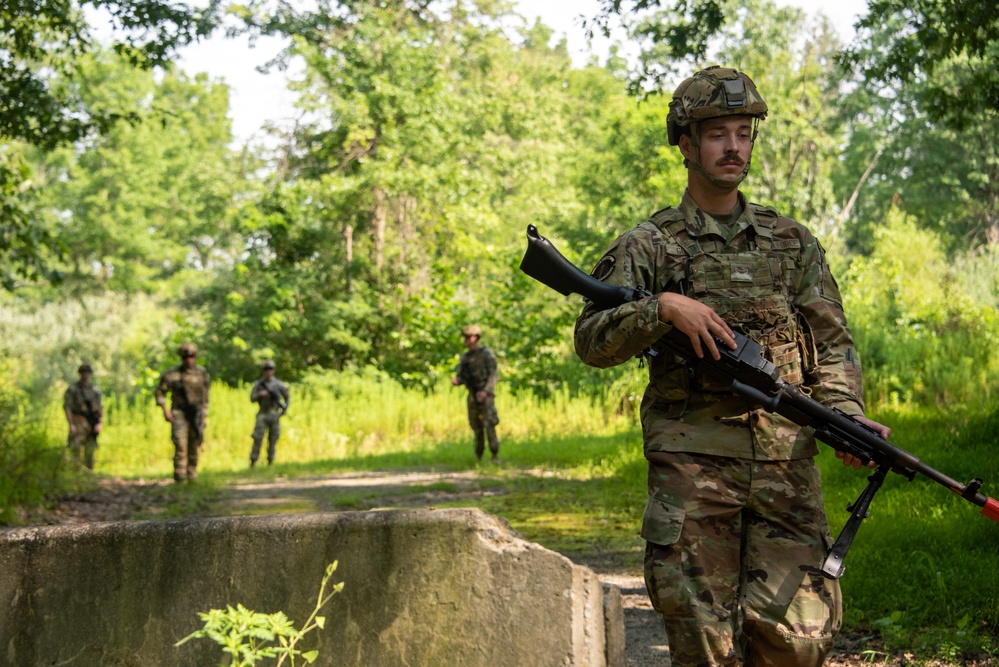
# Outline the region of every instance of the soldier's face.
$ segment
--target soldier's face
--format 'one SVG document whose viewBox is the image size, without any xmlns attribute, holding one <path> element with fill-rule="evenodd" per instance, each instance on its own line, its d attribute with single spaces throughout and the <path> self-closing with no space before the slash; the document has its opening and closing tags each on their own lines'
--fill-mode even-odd
<svg viewBox="0 0 999 667">
<path fill-rule="evenodd" d="M 182 358 L 182 362 L 185 368 L 189 369 L 193 368 L 196 364 L 196 355 L 183 355 Z"/>
<path fill-rule="evenodd" d="M 81 372 L 79 375 L 81 383 L 85 385 L 89 384 L 93 373 L 87 372 Z"/>
<path fill-rule="evenodd" d="M 263 371 L 263 375 L 265 379 L 269 380 L 273 378 L 275 374 L 275 369 L 271 368 L 264 368 Z"/>
<path fill-rule="evenodd" d="M 689 160 L 700 163 L 705 171 L 718 180 L 736 185 L 742 180 L 745 167 L 751 156 L 753 146 L 752 137 L 752 116 L 731 116 L 702 121 L 699 128 L 700 138 L 699 151 L 687 136 L 681 137 L 680 148 L 683 155 Z"/>
<path fill-rule="evenodd" d="M 463 342 L 467 349 L 473 349 L 476 347 L 479 337 L 476 335 L 463 335 Z"/>
</svg>

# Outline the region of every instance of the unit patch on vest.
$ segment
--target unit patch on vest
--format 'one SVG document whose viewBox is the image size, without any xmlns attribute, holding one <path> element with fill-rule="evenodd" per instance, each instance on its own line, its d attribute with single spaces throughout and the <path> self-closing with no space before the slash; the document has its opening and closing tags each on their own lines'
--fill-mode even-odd
<svg viewBox="0 0 999 667">
<path fill-rule="evenodd" d="M 602 281 L 611 274 L 615 267 L 616 261 L 613 255 L 605 255 L 595 267 L 592 272 L 591 275 L 598 280 Z"/>
<path fill-rule="evenodd" d="M 753 283 L 753 273 L 750 265 L 733 263 L 730 279 L 734 282 L 746 282 Z"/>
</svg>

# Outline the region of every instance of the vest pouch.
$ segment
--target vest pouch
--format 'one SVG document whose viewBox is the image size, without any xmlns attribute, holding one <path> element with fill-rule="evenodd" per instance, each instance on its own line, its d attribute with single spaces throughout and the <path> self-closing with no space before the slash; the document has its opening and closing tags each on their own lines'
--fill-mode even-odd
<svg viewBox="0 0 999 667">
<path fill-rule="evenodd" d="M 641 532 L 641 537 L 651 543 L 664 546 L 675 544 L 681 535 L 685 514 L 685 509 L 660 500 L 650 495 L 643 516 Z"/>
<path fill-rule="evenodd" d="M 803 381 L 801 357 L 797 341 L 783 344 L 773 345 L 766 349 L 769 351 L 767 355 L 778 368 L 783 379 L 790 384 L 797 386 L 801 385 Z"/>
</svg>

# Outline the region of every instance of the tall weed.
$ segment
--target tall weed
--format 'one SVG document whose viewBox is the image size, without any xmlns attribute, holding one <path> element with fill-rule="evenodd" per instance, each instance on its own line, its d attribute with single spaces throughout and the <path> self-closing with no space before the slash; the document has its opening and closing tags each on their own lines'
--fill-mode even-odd
<svg viewBox="0 0 999 667">
<path fill-rule="evenodd" d="M 999 385 L 999 355 L 993 353 L 999 343 L 999 318 L 996 308 L 999 298 L 995 273 L 997 252 L 981 252 L 950 259 L 943 253 L 941 240 L 931 232 L 921 229 L 897 211 L 893 211 L 877 234 L 872 256 L 855 258 L 844 278 L 844 302 L 865 370 L 865 389 L 870 403 L 906 404 L 957 404 L 994 396 Z"/>
<path fill-rule="evenodd" d="M 45 423 L 27 409 L 31 404 L 24 392 L 10 386 L 8 382 L 0 382 L 0 525 L 14 523 L 22 510 L 41 506 L 73 482 L 73 476 L 67 473 L 68 464 L 64 447 L 45 429 Z M 0 373 L 4 371 L 3 364 L 0 368 Z"/>
</svg>

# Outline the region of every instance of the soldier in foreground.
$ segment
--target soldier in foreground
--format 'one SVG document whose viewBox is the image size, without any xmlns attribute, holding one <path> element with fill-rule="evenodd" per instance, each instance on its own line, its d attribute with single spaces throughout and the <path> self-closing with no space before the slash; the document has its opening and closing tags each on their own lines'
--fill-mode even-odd
<svg viewBox="0 0 999 667">
<path fill-rule="evenodd" d="M 175 448 L 174 465 L 174 480 L 178 483 L 196 480 L 200 449 L 203 443 L 208 413 L 210 382 L 209 373 L 202 367 L 197 365 L 197 348 L 193 343 L 185 342 L 178 351 L 182 363 L 163 374 L 155 392 L 156 403 L 163 411 L 164 418 L 171 423 L 171 438 Z M 171 394 L 171 406 L 166 406 L 166 393 Z"/>
<path fill-rule="evenodd" d="M 280 436 L 280 420 L 287 410 L 290 399 L 290 394 L 287 385 L 275 377 L 276 364 L 271 360 L 267 360 L 262 365 L 263 377 L 256 382 L 251 389 L 250 401 L 258 403 L 259 407 L 252 436 L 253 443 L 250 454 L 250 468 L 254 467 L 259 457 L 265 431 L 268 437 L 267 465 L 273 464 L 276 454 L 276 446 Z"/>
<path fill-rule="evenodd" d="M 603 311 L 588 303 L 576 322 L 575 347 L 583 362 L 600 368 L 621 364 L 646 351 L 649 380 L 641 408 L 649 494 L 641 532 L 646 541 L 645 580 L 652 604 L 663 617 L 673 664 L 679 667 L 737 666 L 814 667 L 822 664 L 842 621 L 839 581 L 823 577 L 820 568 L 831 540 L 824 513 L 813 433 L 778 415 L 757 410 L 710 375 L 688 367 L 681 357 L 655 347 L 657 340 L 674 326 L 689 337 L 697 355 L 718 358 L 718 343 L 734 348 L 733 328 L 760 343 L 787 382 L 807 388 L 814 399 L 858 418 L 886 438 L 891 430 L 863 417 L 861 367 L 843 311 L 839 289 L 824 259 L 824 251 L 808 229 L 771 208 L 749 203 L 737 188 L 748 173 L 758 127 L 768 109 L 749 76 L 731 69 L 709 68 L 684 81 L 674 93 L 667 119 L 668 142 L 679 148 L 688 172 L 688 187 L 678 208 L 665 208 L 615 241 L 593 270 L 593 277 L 608 283 L 650 290 L 653 296 Z M 845 455 L 844 464 L 860 467 L 860 462 Z"/>
<path fill-rule="evenodd" d="M 68 447 L 77 466 L 82 462 L 88 469 L 94 469 L 94 457 L 98 444 L 97 439 L 102 429 L 103 413 L 101 394 L 98 388 L 91 383 L 93 370 L 90 364 L 84 363 L 78 367 L 79 380 L 68 387 L 64 395 L 64 410 L 68 424 Z"/>
<path fill-rule="evenodd" d="M 498 463 L 499 443 L 495 428 L 499 421 L 495 403 L 495 389 L 498 378 L 498 374 L 496 358 L 489 349 L 479 343 L 483 330 L 477 325 L 469 325 L 462 329 L 463 341 L 467 349 L 461 356 L 452 384 L 456 386 L 463 385 L 468 389 L 467 403 L 468 419 L 476 440 L 475 451 L 477 459 L 481 461 L 487 438 L 493 462 Z"/>
</svg>

